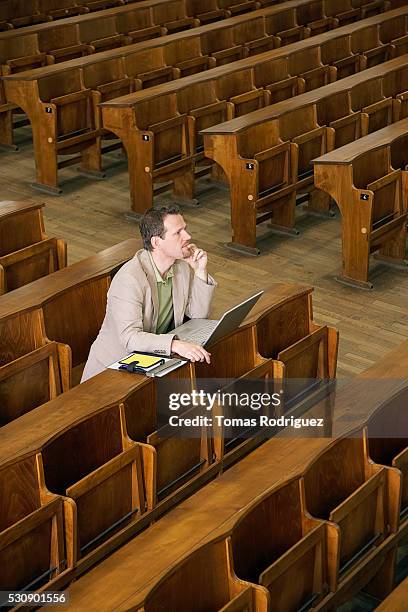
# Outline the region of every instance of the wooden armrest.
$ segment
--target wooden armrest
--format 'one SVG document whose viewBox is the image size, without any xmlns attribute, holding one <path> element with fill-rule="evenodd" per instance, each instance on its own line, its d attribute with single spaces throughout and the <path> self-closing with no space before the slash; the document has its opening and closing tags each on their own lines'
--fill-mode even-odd
<svg viewBox="0 0 408 612">
<path fill-rule="evenodd" d="M 217 102 L 189 111 L 189 115 L 195 118 L 201 117 L 213 112 L 226 109 L 227 107 L 227 102 L 222 100 L 221 102 Z"/>
<path fill-rule="evenodd" d="M 85 89 L 79 91 L 64 95 L 50 100 L 50 103 L 58 106 L 62 106 L 82 100 L 87 97 L 91 97 L 92 93 L 92 89 Z"/>
<path fill-rule="evenodd" d="M 61 506 L 62 500 L 60 496 L 55 496 L 52 500 L 45 505 L 39 508 L 27 516 L 23 518 L 0 533 L 0 550 L 4 549 L 19 539 L 22 538 L 42 525 L 47 521 L 53 518 Z"/>
</svg>

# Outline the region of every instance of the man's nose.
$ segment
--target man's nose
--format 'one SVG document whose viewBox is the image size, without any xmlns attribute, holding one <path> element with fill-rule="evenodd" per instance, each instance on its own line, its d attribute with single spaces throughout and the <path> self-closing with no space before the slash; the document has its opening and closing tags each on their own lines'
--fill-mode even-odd
<svg viewBox="0 0 408 612">
<path fill-rule="evenodd" d="M 185 240 L 189 240 L 191 239 L 191 235 L 185 230 L 184 231 L 184 238 Z"/>
</svg>

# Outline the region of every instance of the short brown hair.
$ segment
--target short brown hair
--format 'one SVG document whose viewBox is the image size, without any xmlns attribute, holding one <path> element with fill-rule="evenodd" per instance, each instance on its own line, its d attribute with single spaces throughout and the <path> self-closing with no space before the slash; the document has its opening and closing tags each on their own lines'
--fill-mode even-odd
<svg viewBox="0 0 408 612">
<path fill-rule="evenodd" d="M 149 251 L 153 250 L 151 243 L 151 238 L 155 236 L 162 238 L 164 238 L 165 233 L 164 220 L 167 215 L 176 214 L 181 214 L 179 206 L 175 205 L 163 206 L 156 208 L 151 208 L 146 211 L 141 219 L 139 228 L 143 243 L 144 248 Z"/>
</svg>

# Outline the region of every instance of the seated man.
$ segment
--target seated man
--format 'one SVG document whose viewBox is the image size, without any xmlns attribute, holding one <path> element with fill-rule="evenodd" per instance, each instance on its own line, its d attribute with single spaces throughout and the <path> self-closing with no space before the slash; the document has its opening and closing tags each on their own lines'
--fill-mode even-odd
<svg viewBox="0 0 408 612">
<path fill-rule="evenodd" d="M 199 345 L 177 339 L 170 331 L 183 323 L 185 315 L 190 318 L 207 318 L 216 282 L 207 274 L 207 253 L 190 244 L 191 237 L 186 230 L 186 225 L 178 207 L 173 206 L 147 210 L 140 223 L 140 228 L 144 249 L 138 251 L 130 261 L 123 265 L 113 279 L 107 295 L 107 309 L 101 329 L 91 348 L 82 378 L 82 382 L 104 370 L 107 366 L 134 351 L 148 352 L 168 356 L 175 353 L 192 361 L 210 361 L 210 354 Z"/>
</svg>

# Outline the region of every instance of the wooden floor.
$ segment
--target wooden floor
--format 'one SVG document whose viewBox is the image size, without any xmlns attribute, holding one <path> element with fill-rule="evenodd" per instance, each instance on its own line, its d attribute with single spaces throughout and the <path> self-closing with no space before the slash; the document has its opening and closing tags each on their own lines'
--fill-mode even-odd
<svg viewBox="0 0 408 612">
<path fill-rule="evenodd" d="M 354 376 L 375 362 L 388 351 L 408 337 L 408 271 L 393 269 L 373 260 L 371 268 L 371 279 L 375 286 L 373 291 L 363 291 L 342 286 L 334 280 L 341 263 L 340 218 L 322 219 L 308 215 L 299 208 L 297 226 L 301 234 L 296 237 L 274 235 L 258 242 L 263 254 L 257 258 L 233 253 L 223 245 L 230 240 L 229 207 L 229 192 L 202 179 L 198 184 L 198 195 L 201 205 L 198 209 L 184 208 L 184 214 L 194 241 L 210 253 L 210 272 L 215 276 L 219 284 L 214 303 L 214 315 L 257 289 L 267 287 L 272 281 L 288 281 L 314 285 L 315 289 L 313 301 L 316 322 L 331 324 L 340 330 L 340 345 L 338 375 L 342 377 Z M 18 131 L 16 141 L 20 148 L 19 152 L 0 151 L 0 199 L 28 199 L 46 202 L 45 216 L 47 235 L 64 238 L 68 245 L 68 262 L 72 263 L 123 240 L 138 234 L 137 224 L 126 220 L 124 215 L 129 209 L 127 164 L 124 158 L 114 154 L 104 157 L 107 178 L 102 182 L 82 178 L 73 167 L 61 171 L 62 197 L 45 195 L 33 190 L 29 185 L 34 179 L 34 161 L 30 129 L 24 128 Z M 160 196 L 160 201 L 171 201 L 165 196 Z M 260 236 L 269 230 L 259 228 Z"/>
</svg>

